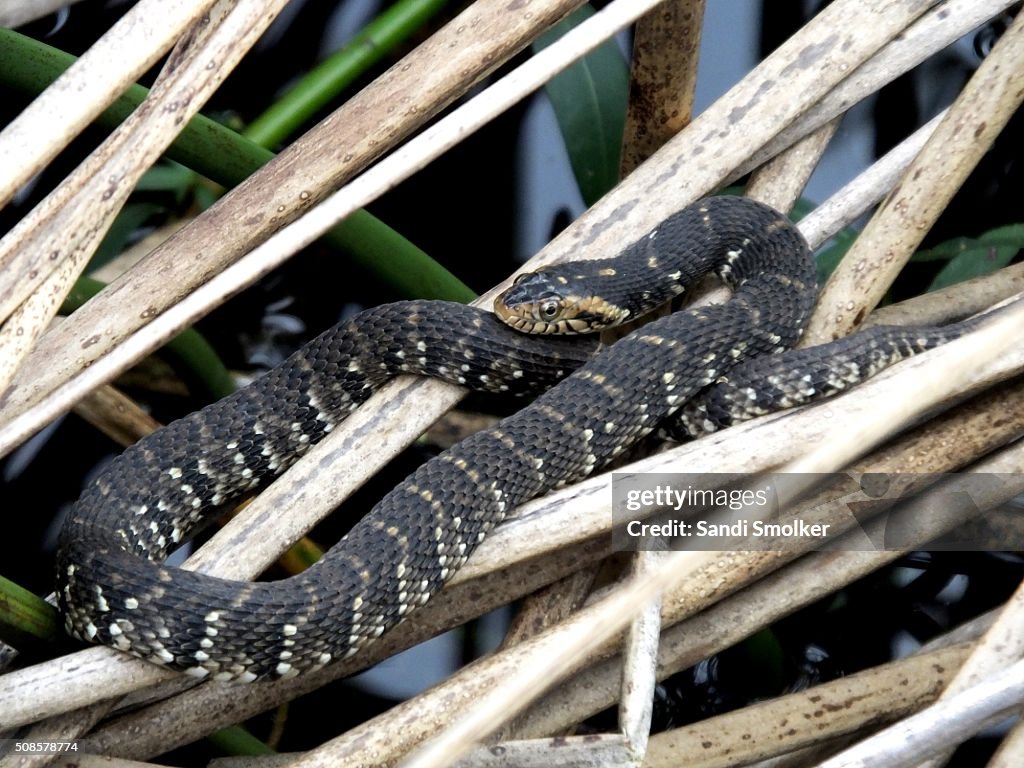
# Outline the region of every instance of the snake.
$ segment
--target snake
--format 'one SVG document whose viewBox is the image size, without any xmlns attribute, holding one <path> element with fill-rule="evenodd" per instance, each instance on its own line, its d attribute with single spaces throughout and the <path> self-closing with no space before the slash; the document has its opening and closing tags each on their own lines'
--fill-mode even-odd
<svg viewBox="0 0 1024 768">
<path fill-rule="evenodd" d="M 111 461 L 75 502 L 62 527 L 57 552 L 57 599 L 67 631 L 79 640 L 100 643 L 199 678 L 247 682 L 290 677 L 353 656 L 435 596 L 494 527 L 523 502 L 584 478 L 675 417 L 676 431 L 694 436 L 764 412 L 841 391 L 897 360 L 947 340 L 951 332 L 885 328 L 831 353 L 818 346 L 778 355 L 798 341 L 816 299 L 817 283 L 813 254 L 797 228 L 780 212 L 746 197 L 715 196 L 682 208 L 610 258 L 571 261 L 522 275 L 495 301 L 494 312 L 442 301 L 400 301 L 366 310 L 311 340 L 280 365 L 229 396 L 150 434 Z M 228 580 L 167 565 L 162 561 L 233 502 L 278 477 L 390 378 L 410 373 L 435 377 L 475 390 L 530 396 L 527 406 L 427 461 L 385 496 L 309 569 L 269 583 Z M 681 310 L 641 326 L 599 352 L 570 335 L 630 322 L 679 295 L 710 272 L 732 287 L 732 298 L 721 304 Z"/>
</svg>

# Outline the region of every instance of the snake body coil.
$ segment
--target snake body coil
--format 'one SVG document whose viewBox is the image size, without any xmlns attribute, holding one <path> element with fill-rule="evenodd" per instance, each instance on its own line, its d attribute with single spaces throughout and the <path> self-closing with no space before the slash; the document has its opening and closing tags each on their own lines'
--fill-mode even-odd
<svg viewBox="0 0 1024 768">
<path fill-rule="evenodd" d="M 785 349 L 797 340 L 816 296 L 814 262 L 799 232 L 777 211 L 743 198 L 710 198 L 678 212 L 612 259 L 563 265 L 520 282 L 505 298 L 510 299 L 536 281 L 567 289 L 581 282 L 596 289 L 575 296 L 576 316 L 592 321 L 600 311 L 634 315 L 638 309 L 609 293 L 624 280 L 637 282 L 644 302 L 671 297 L 708 272 L 716 272 L 736 290 L 726 304 L 676 313 L 642 327 L 584 364 L 589 352 L 567 339 L 519 335 L 485 312 L 437 302 L 408 302 L 376 308 L 319 337 L 251 386 L 146 438 L 115 460 L 77 502 L 62 533 L 58 563 L 58 597 L 69 632 L 202 677 L 249 680 L 293 675 L 347 656 L 395 625 L 436 593 L 510 509 L 559 485 L 582 478 L 659 425 L 698 392 L 745 359 Z M 405 372 L 424 373 L 483 390 L 534 392 L 573 370 L 577 370 L 518 413 L 474 435 L 422 466 L 380 501 L 317 565 L 298 575 L 273 583 L 232 582 L 156 563 L 227 502 L 279 474 L 390 376 Z M 720 416 L 699 405 L 690 415 L 694 432 Z M 551 307 L 541 300 L 538 316 L 526 323 L 536 331 Z"/>
</svg>

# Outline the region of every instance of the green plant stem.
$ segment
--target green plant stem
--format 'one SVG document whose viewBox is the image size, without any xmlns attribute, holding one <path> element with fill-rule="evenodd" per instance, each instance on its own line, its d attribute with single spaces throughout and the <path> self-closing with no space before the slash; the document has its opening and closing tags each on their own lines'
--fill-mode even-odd
<svg viewBox="0 0 1024 768">
<path fill-rule="evenodd" d="M 389 284 L 399 294 L 411 297 L 444 299 L 467 302 L 476 296 L 473 291 L 423 251 L 367 212 L 359 210 L 335 226 L 328 237 L 329 242 L 346 251 L 354 260 Z M 167 150 L 168 157 L 226 187 L 236 185 L 274 157 L 273 153 L 208 118 L 196 115 Z M 34 95 L 40 93 L 74 63 L 75 57 L 8 29 L 0 29 L 0 84 Z M 99 124 L 113 130 L 146 98 L 148 90 L 138 85 L 133 85 L 97 118 Z"/>
<path fill-rule="evenodd" d="M 586 205 L 592 205 L 618 183 L 621 149 L 629 91 L 629 67 L 615 42 L 610 39 L 551 79 L 544 88 L 554 110 L 577 184 Z M 535 52 L 548 46 L 595 13 L 591 6 L 585 4 L 536 39 L 532 47 Z"/>
<path fill-rule="evenodd" d="M 283 141 L 334 99 L 339 93 L 370 67 L 406 40 L 447 4 L 449 0 L 399 0 L 376 17 L 345 45 L 314 68 L 243 131 L 245 137 L 264 147 L 273 147 Z"/>
<path fill-rule="evenodd" d="M 57 609 L 36 595 L 4 577 L 0 576 L 0 639 L 14 647 L 23 650 L 32 646 L 34 640 L 55 641 L 60 637 L 60 622 Z"/>
</svg>

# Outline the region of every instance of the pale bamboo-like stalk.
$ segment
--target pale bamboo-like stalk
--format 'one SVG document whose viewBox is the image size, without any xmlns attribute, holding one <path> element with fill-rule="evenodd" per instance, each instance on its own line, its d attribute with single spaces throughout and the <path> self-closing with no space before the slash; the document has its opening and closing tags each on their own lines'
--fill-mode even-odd
<svg viewBox="0 0 1024 768">
<path fill-rule="evenodd" d="M 659 595 L 638 611 L 628 628 L 625 639 L 622 684 L 623 695 L 620 699 L 618 711 L 619 733 L 623 738 L 626 751 L 632 760 L 639 764 L 646 753 L 650 731 L 656 682 L 658 648 L 661 630 L 662 601 Z M 656 570 L 664 553 L 644 550 L 634 553 L 630 573 L 636 578 Z M 560 759 L 549 752 L 549 762 L 553 765 L 572 765 L 572 760 Z"/>
<path fill-rule="evenodd" d="M 982 682 L 984 678 L 996 674 L 1024 657 L 1024 586 L 1020 586 L 1003 608 L 996 622 L 986 633 L 959 671 L 939 697 L 942 702 Z M 940 768 L 949 758 L 951 751 L 941 753 L 920 764 L 919 768 Z"/>
<path fill-rule="evenodd" d="M 635 29 L 630 78 L 630 99 L 625 121 L 620 174 L 625 177 L 691 122 L 705 0 L 666 0 L 662 4 L 639 20 Z"/>
<path fill-rule="evenodd" d="M 140 76 L 166 53 L 185 30 L 202 16 L 213 4 L 214 0 L 193 0 L 174 2 L 163 0 L 142 0 L 130 10 L 79 59 L 0 132 L 0 168 L 4 169 L 0 184 L 0 208 L 7 204 L 19 188 L 25 184 L 51 160 L 82 130 Z M 9 10 L 23 20 L 28 7 L 39 3 L 14 3 L 22 6 L 21 11 Z M 14 26 L 14 21 L 2 26 Z"/>
<path fill-rule="evenodd" d="M 75 406 L 75 413 L 98 429 L 120 445 L 127 447 L 159 428 L 161 424 L 121 391 L 109 386 L 105 386 L 96 390 Z"/>
<path fill-rule="evenodd" d="M 112 681 L 110 678 L 105 678 L 108 682 L 108 687 L 103 688 L 102 690 L 109 691 L 109 695 L 114 695 L 114 691 L 118 690 L 118 688 L 109 686 Z M 300 523 L 298 527 L 294 532 L 295 537 L 301 536 L 305 523 Z M 267 539 L 266 535 L 254 533 L 253 539 L 256 541 L 262 541 Z M 299 487 L 307 486 L 307 481 L 300 476 L 296 482 Z M 155 673 L 154 676 L 147 676 L 143 678 L 152 681 L 158 680 L 161 676 L 156 674 L 157 671 L 151 671 Z M 91 691 L 95 688 L 96 682 L 88 682 L 83 687 Z M 231 571 L 244 577 L 246 573 L 244 569 L 241 568 Z M 287 538 L 293 534 L 287 530 L 283 531 L 279 531 L 279 534 Z M 275 503 L 269 503 L 266 508 L 272 511 L 278 508 Z M 318 463 L 313 465 L 314 472 L 318 473 L 322 471 L 321 467 Z M 254 572 L 259 566 L 258 562 L 257 564 L 244 566 L 247 568 L 251 568 L 254 570 L 248 572 Z M 92 669 L 87 665 L 79 665 L 77 669 L 87 670 Z M 236 523 L 231 524 L 244 527 L 248 524 L 243 521 Z M 278 516 L 274 516 L 274 524 L 280 524 L 281 520 Z M 233 556 L 228 556 L 223 558 L 222 562 L 230 562 Z M 805 433 L 801 439 L 808 440 L 815 439 L 808 437 Z M 783 448 L 780 444 L 777 448 L 778 451 L 785 452 Z M 468 567 L 467 573 L 471 572 L 472 562 Z M 329 506 L 333 506 L 336 500 L 329 502 Z M 275 553 L 270 553 L 270 559 L 277 554 Z M 304 499 L 300 494 L 299 498 L 300 502 Z M 87 651 L 84 653 L 93 653 L 97 651 Z M 301 507 L 305 508 L 305 504 L 300 504 Z M 248 551 L 246 547 L 242 549 Z M 83 703 L 80 699 L 78 703 Z M 145 665 L 139 667 L 145 668 Z M 71 697 L 65 697 L 66 700 Z M 212 546 L 216 547 L 216 543 Z M 260 529 L 257 526 L 256 530 Z"/>
<path fill-rule="evenodd" d="M 671 552 L 654 572 L 633 579 L 576 619 L 572 632 L 566 632 L 556 647 L 540 647 L 524 658 L 503 682 L 474 703 L 473 711 L 466 713 L 403 764 L 409 768 L 440 765 L 472 748 L 509 717 L 509 711 L 517 709 L 578 667 L 580 661 L 625 626 L 639 604 L 691 577 L 696 570 L 718 557 L 718 553 L 684 552 Z M 888 401 L 878 404 L 879 416 L 871 425 L 857 428 L 857 422 L 848 416 L 838 417 L 833 426 L 831 439 L 784 467 L 782 471 L 803 474 L 835 471 L 886 437 L 910 419 L 942 401 L 948 390 L 928 378 L 906 382 Z M 953 389 L 966 383 L 970 375 L 964 368 L 990 366 L 1013 346 L 1024 323 L 1024 305 L 1018 305 L 984 326 L 979 332 L 951 343 L 933 353 L 930 372 Z M 795 479 L 790 492 L 797 493 L 810 481 Z M 297 763 L 305 768 L 319 764 L 318 759 Z M 749 519 L 757 518 L 757 508 L 745 510 Z"/>
<path fill-rule="evenodd" d="M 858 238 L 825 286 L 804 336 L 805 344 L 820 343 L 844 335 L 860 324 L 881 298 L 941 212 L 1024 99 L 1024 16 L 1018 15 L 968 82 L 893 191 Z"/>
<path fill-rule="evenodd" d="M 950 0 L 925 13 L 894 41 L 851 74 L 836 88 L 740 166 L 731 178 L 737 178 L 751 171 L 802 137 L 847 111 L 851 107 L 940 50 L 945 48 L 977 27 L 1006 10 L 1012 3 L 1005 0 Z"/>
<path fill-rule="evenodd" d="M 632 469 L 636 471 L 678 471 L 678 466 L 689 467 L 689 471 L 712 471 L 729 467 L 757 469 L 754 457 L 768 455 L 785 456 L 797 446 L 823 441 L 822 426 L 828 424 L 834 407 L 841 407 L 860 420 L 872 412 L 874 402 L 887 396 L 875 393 L 879 386 L 884 391 L 884 378 L 843 397 L 838 406 L 828 403 L 810 412 L 792 414 L 782 422 L 743 426 L 729 431 L 727 440 L 717 437 L 642 462 Z M 60 691 L 60 698 L 52 703 L 57 707 L 80 706 L 88 701 L 72 694 L 76 691 L 94 696 L 113 695 L 148 680 L 154 681 L 164 676 L 160 670 L 102 649 L 90 649 L 67 659 L 35 667 L 41 675 L 50 664 L 55 666 L 53 673 L 62 685 L 50 688 L 42 679 L 27 675 L 23 686 L 7 690 L 3 697 L 11 701 L 23 701 L 28 708 L 23 714 L 30 719 L 45 715 L 38 698 L 45 691 Z M 479 574 L 477 563 L 489 562 L 496 571 L 509 566 L 508 554 L 514 550 L 516 541 L 547 541 L 554 547 L 569 546 L 571 534 L 561 537 L 556 532 L 565 529 L 583 537 L 599 534 L 596 530 L 588 531 L 586 523 L 595 517 L 585 512 L 594 501 L 605 497 L 607 478 L 596 478 L 572 490 L 581 505 L 579 515 L 569 518 L 561 526 L 548 519 L 539 519 L 535 532 L 531 533 L 513 520 L 482 545 L 479 558 L 474 558 L 456 577 L 454 584 L 462 577 L 469 578 Z M 134 669 L 133 674 L 148 673 L 127 680 L 130 687 L 117 689 L 102 682 L 106 675 L 101 659 L 106 656 L 116 663 L 111 669 Z M 210 714 L 224 714 L 227 703 L 234 705 L 237 698 L 229 691 L 227 700 L 212 706 Z M 904 364 L 911 376 L 919 375 L 912 371 L 926 362 L 924 357 Z M 970 442 L 960 437 L 942 442 L 971 450 Z M 527 507 L 540 510 L 557 502 L 553 499 L 541 499 Z M 207 723 L 206 718 L 183 718 L 177 715 L 171 722 Z M 279 686 L 260 687 L 260 693 L 275 697 Z M 22 673 L 0 679 L 0 684 L 14 685 Z M 261 710 L 256 692 L 246 701 Z M 346 668 L 332 669 L 334 676 L 345 673 Z M 217 689 L 206 687 L 201 695 L 215 693 Z M 160 728 L 161 736 L 170 729 L 165 725 Z M 930 456 L 935 449 L 922 449 Z M 187 710 L 194 713 L 198 709 L 193 705 Z"/>
<path fill-rule="evenodd" d="M 801 229 L 808 241 L 814 245 L 820 244 L 855 220 L 878 202 L 891 190 L 932 134 L 941 120 L 943 112 L 915 131 L 849 183 L 817 207 L 801 220 Z"/>
<path fill-rule="evenodd" d="M 131 360 L 143 350 L 148 351 L 198 317 L 210 303 L 210 296 L 223 300 L 222 290 L 230 292 L 254 280 L 324 232 L 339 219 L 391 188 L 400 177 L 407 176 L 540 86 L 556 73 L 634 20 L 659 0 L 628 1 L 619 0 L 528 61 L 469 103 L 440 121 L 352 184 L 336 193 L 325 203 L 314 209 L 298 223 L 280 232 L 242 261 L 212 280 L 137 334 L 119 349 L 123 359 Z M 65 402 L 65 408 L 106 377 L 94 373 L 109 362 L 109 358 L 86 371 L 79 379 L 87 379 L 79 392 Z M 228 566 L 226 574 L 243 578 L 258 572 L 251 565 L 238 568 L 237 563 Z M 165 671 L 153 676 L 150 669 L 141 674 L 148 684 L 166 677 Z M 458 396 L 457 388 L 449 387 L 450 396 Z M 194 568 L 202 560 L 190 562 Z M 222 283 L 235 286 L 227 290 Z M 149 666 L 141 662 L 140 671 Z M 258 556 L 267 552 L 262 546 Z"/>
<path fill-rule="evenodd" d="M 819 764 L 819 768 L 869 768 L 883 764 L 889 768 L 909 768 L 916 765 L 922 756 L 930 756 L 941 750 L 947 749 L 973 735 L 996 719 L 1009 713 L 1024 703 L 1024 659 L 947 699 L 943 699 L 929 708 L 890 727 L 834 757 Z"/>
<path fill-rule="evenodd" d="M 554 768 L 563 764 L 574 768 L 606 768 L 613 766 L 624 768 L 634 768 L 640 765 L 640 760 L 630 748 L 623 736 L 619 734 L 594 734 L 585 736 L 570 736 L 554 740 L 521 741 L 502 745 L 493 750 L 482 749 L 468 755 L 452 764 L 451 768 Z"/>
<path fill-rule="evenodd" d="M 919 710 L 936 699 L 936 691 L 950 680 L 970 652 L 973 644 L 963 643 L 943 650 L 920 653 L 793 693 L 652 736 L 647 757 L 643 764 L 645 768 L 669 768 L 683 764 L 689 768 L 727 768 L 778 754 L 783 747 L 789 750 L 853 732 L 865 726 L 891 722 Z"/>
<path fill-rule="evenodd" d="M 788 211 L 792 208 L 825 151 L 838 125 L 838 121 L 834 121 L 809 134 L 754 172 L 746 189 L 746 195 L 754 199 L 772 206 L 781 211 Z"/>
<path fill-rule="evenodd" d="M 434 117 L 440 110 L 529 43 L 532 38 L 580 4 L 583 0 L 534 0 L 528 5 L 511 5 L 504 0 L 478 0 L 439 31 L 233 190 L 74 313 L 62 326 L 45 334 L 0 402 L 0 423 L 9 420 L 102 357 L 131 334 L 285 225 L 295 219 Z M 212 309 L 227 298 L 211 296 L 207 308 Z M 384 105 L 403 104 L 403 109 L 384 110 Z M 203 253 L 203 260 L 193 259 L 194 253 Z"/>
<path fill-rule="evenodd" d="M 939 325 L 978 313 L 1008 298 L 1024 291 L 1024 264 L 1014 264 L 987 275 L 981 276 L 912 298 L 899 303 L 885 306 L 873 311 L 865 323 L 865 327 L 882 324 L 905 325 Z"/>
<path fill-rule="evenodd" d="M 703 610 L 696 618 L 669 631 L 675 639 L 662 646 L 660 677 L 697 661 L 712 648 L 725 648 L 807 601 L 815 600 L 895 557 L 896 553 L 866 554 L 859 563 L 827 561 L 807 567 L 805 576 L 789 575 L 774 584 L 752 586 L 728 602 L 741 601 L 734 610 L 722 607 L 728 618 L 716 620 L 708 605 L 791 559 L 792 553 L 736 553 L 721 558 L 692 584 L 696 591 L 688 597 L 677 591 L 666 604 L 668 624 Z M 414 619 L 383 639 L 382 656 L 411 642 L 404 633 L 444 605 L 446 598 L 468 579 L 478 612 L 508 600 L 508 594 L 497 594 L 510 581 L 516 583 L 515 561 L 535 562 L 543 557 L 541 549 L 525 548 L 523 542 L 545 541 L 554 553 L 572 552 L 571 541 L 588 540 L 605 541 L 611 516 L 605 510 L 612 478 L 606 474 L 550 497 L 531 502 L 487 540 L 442 595 Z M 251 715 L 358 668 L 339 664 L 313 676 L 260 686 L 241 701 L 230 687 L 206 685 L 107 728 L 91 744 L 99 751 L 137 757 L 158 754 L 217 727 Z M 823 441 L 832 417 L 830 402 L 783 418 L 744 425 L 712 438 L 637 462 L 622 472 L 753 472 L 765 469 L 765 456 L 792 456 L 803 446 Z M 985 398 L 961 415 L 945 417 L 902 440 L 860 471 L 935 473 L 955 470 L 974 456 L 991 450 L 1024 431 L 1024 420 L 1006 418 L 1007 403 L 1020 396 L 1020 386 Z M 553 710 L 558 722 L 531 728 L 526 737 L 551 733 L 613 703 L 621 670 L 605 668 L 582 685 L 561 686 L 557 696 L 566 699 Z M 884 376 L 840 398 L 840 407 L 855 419 L 863 419 L 874 410 L 874 403 L 889 396 Z M 400 749 L 395 724 L 373 721 L 351 733 L 350 742 L 376 754 L 382 749 Z M 429 713 L 444 707 L 427 695 L 392 712 L 398 723 L 423 722 L 426 736 L 432 731 Z M 929 375 L 925 356 L 904 364 L 890 375 L 914 379 Z M 486 685 L 489 676 L 479 664 L 467 673 L 467 681 L 451 685 Z M 80 684 L 69 674 L 65 679 L 66 690 L 76 690 Z M 29 690 L 44 687 L 42 678 L 24 685 Z M 403 738 L 417 740 L 417 734 L 403 725 Z M 487 571 L 495 577 L 488 585 L 479 579 Z M 1013 471 L 1005 462 L 989 471 Z M 369 662 L 380 657 L 372 646 Z M 413 637 L 430 636 L 429 627 Z M 417 715 L 414 707 L 422 707 L 426 715 Z"/>
<path fill-rule="evenodd" d="M 118 389 L 109 384 L 98 388 L 80 401 L 74 408 L 74 413 L 119 444 L 125 447 L 132 445 L 144 436 L 160 428 L 161 424 L 133 400 Z"/>
<path fill-rule="evenodd" d="M 194 116 L 264 31 L 288 0 L 217 0 L 205 22 L 177 48 L 148 96 L 132 115 L 59 186 L 0 241 L 0 317 L 6 320 L 0 330 L 0 392 L 4 391 L 23 359 L 53 318 L 67 292 L 78 277 L 141 176 L 173 141 L 186 121 Z"/>
<path fill-rule="evenodd" d="M 814 553 L 791 563 L 800 553 L 793 549 L 783 552 L 724 552 L 721 561 L 669 595 L 665 623 L 674 625 L 664 633 L 659 658 L 659 679 L 692 665 L 706 656 L 724 650 L 798 608 L 835 591 L 894 560 L 900 552 L 858 552 L 842 554 Z M 961 470 L 976 457 L 998 449 L 1024 432 L 1024 414 L 1005 422 L 1004 416 L 1024 391 L 1024 385 L 1018 384 L 987 394 L 955 412 L 947 413 L 890 443 L 886 447 L 848 468 L 856 476 L 873 473 L 928 476 Z M 609 706 L 619 696 L 615 659 L 588 670 L 560 686 L 527 712 L 513 732 L 524 739 L 554 733 Z M 1024 448 L 1008 448 L 968 469 L 968 473 L 1015 472 L 1024 466 Z M 629 468 L 657 472 L 704 471 L 687 453 L 677 450 L 670 464 Z M 962 521 L 933 517 L 931 529 L 920 534 L 918 547 Z M 719 472 L 743 471 L 746 457 L 719 460 Z M 812 519 L 840 525 L 849 512 L 840 508 Z M 795 514 L 810 514 L 819 504 L 813 497 L 795 508 Z M 809 409 L 819 422 L 827 418 L 821 408 Z M 758 429 L 744 443 L 765 435 Z M 792 417 L 781 420 L 781 425 L 794 425 Z M 763 469 L 755 463 L 753 472 Z M 818 443 L 823 436 L 806 444 Z"/>
<path fill-rule="evenodd" d="M 502 640 L 498 650 L 511 647 L 532 637 L 569 616 L 583 605 L 589 593 L 595 578 L 595 571 L 587 568 L 581 568 L 573 573 L 544 587 L 523 600 Z"/>
</svg>

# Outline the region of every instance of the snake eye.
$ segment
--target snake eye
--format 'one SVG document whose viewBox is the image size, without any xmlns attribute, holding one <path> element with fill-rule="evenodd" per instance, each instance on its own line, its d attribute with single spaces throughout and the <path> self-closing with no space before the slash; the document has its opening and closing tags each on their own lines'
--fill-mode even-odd
<svg viewBox="0 0 1024 768">
<path fill-rule="evenodd" d="M 549 300 L 540 305 L 540 314 L 546 319 L 551 319 L 557 316 L 559 307 L 558 301 L 553 300 Z"/>
</svg>

